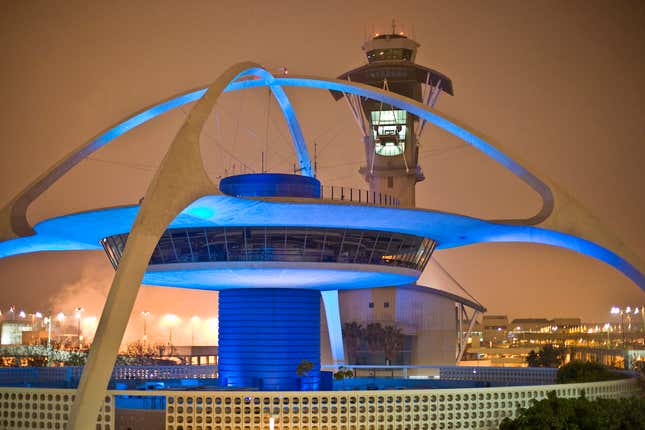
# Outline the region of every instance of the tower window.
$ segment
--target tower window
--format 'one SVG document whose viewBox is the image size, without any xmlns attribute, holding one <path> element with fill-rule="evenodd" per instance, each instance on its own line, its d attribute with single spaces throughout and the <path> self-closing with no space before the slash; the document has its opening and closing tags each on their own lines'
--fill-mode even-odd
<svg viewBox="0 0 645 430">
<path fill-rule="evenodd" d="M 370 308 L 374 308 L 374 302 L 369 302 L 368 307 Z"/>
<path fill-rule="evenodd" d="M 401 155 L 405 149 L 405 143 L 407 132 L 407 112 L 404 110 L 380 110 L 371 112 L 371 117 L 372 131 L 375 144 L 375 150 L 376 154 L 384 156 L 392 156 Z"/>
<path fill-rule="evenodd" d="M 389 302 L 384 302 L 384 308 L 389 308 L 390 305 Z"/>
<path fill-rule="evenodd" d="M 393 176 L 388 176 L 387 179 L 387 187 L 389 188 L 393 188 Z"/>
</svg>

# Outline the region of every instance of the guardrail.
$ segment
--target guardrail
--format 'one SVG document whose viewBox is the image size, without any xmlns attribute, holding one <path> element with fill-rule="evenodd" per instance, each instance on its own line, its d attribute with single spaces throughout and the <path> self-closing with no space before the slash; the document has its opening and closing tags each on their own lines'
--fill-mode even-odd
<svg viewBox="0 0 645 430">
<path fill-rule="evenodd" d="M 558 397 L 575 398 L 584 394 L 588 399 L 629 397 L 640 392 L 637 378 L 591 383 L 511 387 L 419 390 L 295 392 L 205 391 L 137 391 L 109 390 L 99 415 L 96 428 L 100 430 L 115 430 L 115 404 L 122 403 L 136 405 L 137 398 L 152 405 L 165 407 L 165 412 L 150 408 L 149 414 L 163 413 L 166 430 L 205 429 L 217 430 L 232 429 L 267 430 L 272 420 L 276 428 L 334 430 L 406 429 L 441 430 L 462 428 L 473 429 L 495 429 L 505 417 L 514 417 L 518 407 L 528 407 L 531 400 L 543 400 L 549 391 L 555 391 Z M 0 388 L 0 428 L 8 430 L 30 428 L 64 428 L 75 392 L 71 389 L 61 390 L 13 388 Z M 139 415 L 142 409 L 134 409 Z M 123 417 L 127 410 L 119 413 Z"/>
<path fill-rule="evenodd" d="M 400 201 L 392 196 L 390 195 L 372 191 L 340 186 L 329 186 L 321 185 L 321 199 L 355 202 L 382 206 L 395 207 L 399 207 Z"/>
<path fill-rule="evenodd" d="M 68 366 L 64 367 L 24 367 L 0 368 L 0 386 L 25 386 L 58 387 L 75 387 L 80 379 L 83 367 L 77 366 Z M 115 366 L 111 377 L 112 381 L 140 380 L 187 379 L 207 379 L 217 377 L 217 365 L 194 366 L 188 365 L 183 366 L 177 365 L 175 366 Z"/>
<path fill-rule="evenodd" d="M 489 382 L 496 385 L 533 385 L 552 384 L 556 383 L 557 368 L 524 368 L 477 366 L 437 366 L 399 365 L 387 366 L 361 365 L 344 365 L 344 367 L 352 370 L 356 376 L 400 377 L 404 378 L 413 377 L 429 377 L 443 380 L 462 381 L 472 381 Z M 331 366 L 323 366 L 323 369 L 336 370 Z"/>
</svg>

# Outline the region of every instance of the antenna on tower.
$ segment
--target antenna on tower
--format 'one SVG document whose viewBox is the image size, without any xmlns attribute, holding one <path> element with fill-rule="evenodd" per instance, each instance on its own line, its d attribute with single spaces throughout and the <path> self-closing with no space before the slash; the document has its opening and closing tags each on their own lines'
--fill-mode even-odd
<svg viewBox="0 0 645 430">
<path fill-rule="evenodd" d="M 393 35 L 396 34 L 396 26 L 395 19 L 393 18 L 391 23 L 392 29 L 392 33 Z"/>
</svg>

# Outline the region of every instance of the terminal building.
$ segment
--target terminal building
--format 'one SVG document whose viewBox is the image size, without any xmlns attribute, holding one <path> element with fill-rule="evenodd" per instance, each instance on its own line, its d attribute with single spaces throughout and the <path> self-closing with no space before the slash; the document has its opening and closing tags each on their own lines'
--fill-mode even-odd
<svg viewBox="0 0 645 430">
<path fill-rule="evenodd" d="M 344 365 L 454 365 L 465 352 L 468 335 L 484 307 L 471 297 L 416 283 L 424 270 L 434 270 L 433 252 L 483 242 L 530 242 L 562 247 L 588 254 L 615 267 L 645 289 L 641 266 L 598 225 L 592 231 L 572 224 L 567 220 L 584 221 L 587 214 L 574 205 L 558 206 L 563 191 L 465 128 L 438 115 L 433 109 L 441 94 L 453 94 L 452 82 L 446 75 L 414 63 L 418 43 L 397 32 L 374 36 L 363 45 L 368 63 L 342 74 L 337 79 L 272 73 L 250 61 L 230 67 L 208 87 L 191 90 L 135 114 L 78 148 L 34 181 L 0 211 L 0 257 L 43 251 L 103 249 L 117 271 L 75 396 L 64 396 L 72 405 L 66 422 L 74 430 L 94 427 L 99 409 L 109 415 L 105 395 L 117 354 L 140 284 L 218 291 L 219 318 L 218 383 L 209 396 L 228 396 L 221 390 L 239 390 L 214 407 L 221 413 L 201 413 L 213 406 L 198 403 L 205 397 L 182 393 L 167 398 L 166 428 L 176 430 L 197 420 L 219 423 L 215 428 L 266 428 L 276 414 L 301 429 L 317 423 L 340 423 L 340 428 L 412 428 L 413 424 L 428 430 L 438 419 L 443 429 L 456 426 L 452 415 L 429 413 L 429 394 L 388 394 L 377 408 L 365 404 L 367 386 L 353 385 L 349 397 L 307 397 L 309 391 L 340 389 L 331 382 L 331 372 Z M 163 113 L 191 102 L 196 102 L 170 146 L 143 199 L 136 205 L 105 208 L 48 219 L 31 228 L 25 216 L 28 205 L 79 161 L 127 131 Z M 489 220 L 415 207 L 415 185 L 425 177 L 419 162 L 419 137 L 427 123 L 448 131 L 510 170 L 543 198 L 541 211 L 529 219 Z M 288 125 L 301 174 L 265 173 L 230 176 L 215 185 L 205 172 L 198 138 L 217 100 L 224 91 L 241 91 L 268 86 L 278 101 Z M 345 142 L 364 146 L 365 164 L 359 169 L 367 184 L 367 190 L 322 186 L 314 173 L 300 124 L 283 87 L 321 88 L 346 102 L 362 134 L 362 142 Z M 481 412 L 467 418 L 472 428 L 490 426 L 506 413 L 486 416 L 482 405 Z M 472 379 L 478 372 L 446 369 L 444 377 L 470 378 L 473 387 L 485 381 Z M 309 398 L 316 417 L 309 416 Z"/>
</svg>

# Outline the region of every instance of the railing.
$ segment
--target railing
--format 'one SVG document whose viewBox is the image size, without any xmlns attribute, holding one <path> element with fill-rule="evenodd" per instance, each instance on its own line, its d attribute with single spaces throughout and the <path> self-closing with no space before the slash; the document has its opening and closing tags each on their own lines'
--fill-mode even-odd
<svg viewBox="0 0 645 430">
<path fill-rule="evenodd" d="M 157 408 L 165 407 L 165 430 L 196 428 L 216 430 L 233 429 L 268 430 L 272 420 L 277 428 L 333 430 L 405 429 L 438 430 L 463 428 L 474 429 L 495 429 L 505 417 L 514 417 L 518 407 L 529 407 L 531 400 L 543 400 L 551 390 L 560 398 L 576 398 L 584 394 L 588 399 L 605 398 L 620 398 L 636 395 L 640 392 L 637 378 L 591 383 L 511 387 L 419 390 L 349 391 L 319 392 L 181 391 L 137 391 L 109 390 L 97 422 L 97 430 L 114 430 L 115 406 L 122 402 L 126 407 L 120 415 L 127 414 L 127 405 L 149 404 L 149 413 L 164 413 Z M 0 388 L 0 428 L 9 430 L 28 428 L 64 428 L 75 392 L 71 389 L 64 390 L 9 388 Z M 141 409 L 135 408 L 135 413 L 142 413 Z"/>
<path fill-rule="evenodd" d="M 427 366 L 405 365 L 398 366 L 350 365 L 343 366 L 352 370 L 356 376 L 399 377 L 403 378 L 414 377 L 427 377 L 451 381 L 473 381 L 490 383 L 494 385 L 531 385 L 554 384 L 556 380 L 557 368 L 521 368 L 477 366 Z M 326 369 L 334 368 L 322 366 Z"/>
<path fill-rule="evenodd" d="M 392 196 L 374 191 L 364 190 L 347 187 L 337 186 L 327 186 L 321 185 L 321 199 L 355 202 L 382 206 L 395 207 L 399 207 L 400 201 Z"/>
<path fill-rule="evenodd" d="M 65 367 L 33 367 L 11 368 L 0 368 L 0 386 L 14 386 L 75 387 L 80 379 L 83 367 L 78 366 L 69 366 Z M 185 366 L 115 366 L 112 375 L 111 379 L 120 381 L 127 380 L 153 380 L 176 379 L 208 379 L 217 377 L 217 365 L 193 366 L 187 365 Z"/>
</svg>

